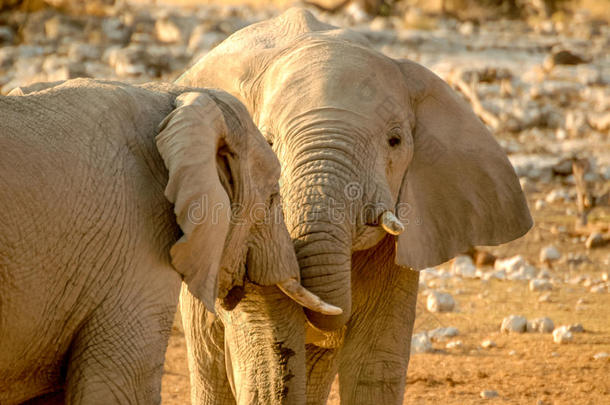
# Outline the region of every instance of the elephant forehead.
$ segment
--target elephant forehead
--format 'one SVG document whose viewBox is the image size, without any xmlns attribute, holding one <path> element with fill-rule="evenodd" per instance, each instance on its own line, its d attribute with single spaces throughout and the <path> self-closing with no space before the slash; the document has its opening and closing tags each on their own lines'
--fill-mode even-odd
<svg viewBox="0 0 610 405">
<path fill-rule="evenodd" d="M 330 108 L 343 109 L 369 117 L 373 114 L 384 112 L 394 118 L 406 110 L 405 102 L 409 99 L 407 86 L 404 77 L 396 63 L 391 59 L 381 54 L 357 44 L 325 39 L 311 39 L 300 44 L 279 58 L 267 75 L 268 84 L 264 96 L 265 104 L 269 106 L 267 113 L 282 113 L 293 116 L 301 112 L 319 108 Z"/>
</svg>

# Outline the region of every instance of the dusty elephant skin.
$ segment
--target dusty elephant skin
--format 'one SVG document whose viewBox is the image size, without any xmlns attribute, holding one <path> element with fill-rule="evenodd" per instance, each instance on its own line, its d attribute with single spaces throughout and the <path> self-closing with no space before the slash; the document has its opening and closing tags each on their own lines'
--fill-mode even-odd
<svg viewBox="0 0 610 405">
<path fill-rule="evenodd" d="M 223 92 L 157 84 L 135 86 L 81 79 L 14 92 L 19 95 L 0 98 L 0 333 L 0 404 L 10 405 L 38 397 L 43 404 L 53 400 L 87 404 L 130 403 L 159 403 L 164 354 L 181 288 L 211 310 L 233 288 L 243 288 L 245 293 L 232 316 L 250 317 L 260 324 L 250 333 L 264 339 L 267 346 L 244 345 L 242 336 L 227 336 L 227 348 L 236 350 L 233 356 L 256 358 L 259 351 L 278 352 L 279 371 L 264 382 L 286 397 L 289 390 L 304 393 L 303 310 L 274 285 L 300 292 L 297 261 L 279 209 L 278 181 L 280 164 L 238 100 Z M 287 337 L 274 341 L 265 312 L 256 312 L 269 302 L 282 305 L 290 316 L 278 326 Z M 265 302 L 252 303 L 251 290 L 265 289 Z M 275 221 L 265 220 L 276 213 Z"/>
<path fill-rule="evenodd" d="M 393 60 L 373 50 L 368 41 L 359 34 L 322 23 L 305 10 L 292 9 L 279 16 L 236 32 L 181 76 L 177 82 L 184 85 L 211 86 L 223 89 L 241 99 L 279 158 L 282 166 L 281 191 L 287 225 L 297 253 L 303 284 L 322 299 L 343 309 L 342 315 L 328 316 L 305 310 L 313 330 L 307 331 L 307 403 L 324 404 L 334 376 L 339 373 L 341 402 L 347 404 L 402 403 L 418 282 L 417 270 L 442 263 L 474 245 L 495 245 L 521 237 L 533 224 L 517 178 L 503 150 L 471 110 L 442 80 L 421 65 L 405 60 Z M 223 397 L 207 392 L 208 403 L 223 403 Z"/>
</svg>

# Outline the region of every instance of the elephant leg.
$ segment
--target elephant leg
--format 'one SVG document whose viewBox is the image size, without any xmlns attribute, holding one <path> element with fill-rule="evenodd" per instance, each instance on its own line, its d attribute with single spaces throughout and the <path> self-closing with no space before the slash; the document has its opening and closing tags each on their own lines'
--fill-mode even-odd
<svg viewBox="0 0 610 405">
<path fill-rule="evenodd" d="M 224 327 L 221 321 L 213 314 L 207 311 L 202 303 L 190 294 L 187 288 L 183 286 L 180 299 L 180 308 L 187 346 L 191 388 L 191 404 L 196 405 L 228 405 L 235 404 L 234 395 L 227 376 L 224 345 Z"/>
<path fill-rule="evenodd" d="M 119 286 L 98 306 L 81 327 L 73 340 L 69 350 L 65 392 L 66 404 L 82 404 L 93 405 L 146 403 L 147 404 L 161 404 L 161 383 L 165 354 L 176 309 L 176 305 L 179 294 L 180 279 L 172 272 L 172 279 L 151 277 L 151 283 L 156 285 L 137 288 L 130 286 Z M 159 275 L 151 272 L 155 276 Z"/>
<path fill-rule="evenodd" d="M 406 375 L 410 353 L 410 343 L 415 313 L 419 273 L 394 265 L 393 241 L 385 241 L 371 252 L 358 252 L 353 256 L 354 276 L 352 282 L 352 291 L 354 311 L 347 330 L 339 361 L 339 379 L 341 403 L 350 405 L 378 403 L 386 405 L 403 403 Z M 379 263 L 380 258 L 390 258 L 384 263 Z"/>
<path fill-rule="evenodd" d="M 306 349 L 307 361 L 306 359 L 307 371 L 307 394 L 306 401 L 307 405 L 321 405 L 326 404 L 332 384 L 338 370 L 338 360 L 337 362 L 338 349 L 331 348 L 331 349 L 319 347 L 313 344 L 307 344 Z"/>
</svg>

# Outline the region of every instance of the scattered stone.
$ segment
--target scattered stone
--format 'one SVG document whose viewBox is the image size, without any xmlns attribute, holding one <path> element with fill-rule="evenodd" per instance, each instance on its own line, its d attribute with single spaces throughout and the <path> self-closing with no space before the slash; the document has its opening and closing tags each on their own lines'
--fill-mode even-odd
<svg viewBox="0 0 610 405">
<path fill-rule="evenodd" d="M 539 199 L 537 200 L 536 200 L 534 205 L 535 209 L 535 210 L 539 210 L 543 209 L 546 205 L 546 202 L 544 200 L 540 199 Z"/>
<path fill-rule="evenodd" d="M 582 333 L 584 332 L 584 328 L 580 323 L 577 323 L 567 326 L 567 330 L 573 333 Z"/>
<path fill-rule="evenodd" d="M 463 347 L 463 342 L 460 340 L 456 340 L 458 341 L 452 341 L 447 343 L 446 346 L 447 349 L 459 349 Z"/>
<path fill-rule="evenodd" d="M 604 284 L 599 284 L 591 287 L 590 290 L 591 293 L 604 293 L 608 291 L 608 287 Z"/>
<path fill-rule="evenodd" d="M 487 349 L 497 347 L 497 345 L 493 340 L 487 339 L 481 343 L 481 347 Z"/>
<path fill-rule="evenodd" d="M 411 341 L 411 353 L 427 353 L 432 351 L 432 344 L 429 338 L 425 332 L 421 332 L 423 333 L 418 333 L 413 335 Z"/>
<path fill-rule="evenodd" d="M 599 113 L 595 112 L 589 112 L 587 115 L 587 120 L 589 125 L 593 128 L 603 133 L 607 133 L 610 129 L 610 112 L 604 112 Z"/>
<path fill-rule="evenodd" d="M 455 302 L 451 294 L 443 292 L 435 291 L 431 291 L 427 298 L 427 307 L 428 311 L 433 312 L 449 312 L 453 310 L 455 306 Z"/>
<path fill-rule="evenodd" d="M 547 56 L 543 62 L 543 66 L 546 71 L 552 70 L 555 66 L 560 65 L 579 65 L 577 64 L 587 63 L 587 61 L 582 57 L 568 50 L 558 50 Z"/>
<path fill-rule="evenodd" d="M 511 315 L 503 319 L 501 327 L 501 331 L 507 333 L 523 333 L 526 331 L 527 321 L 525 317 L 517 315 Z"/>
<path fill-rule="evenodd" d="M 541 295 L 538 299 L 538 302 L 543 303 L 547 303 L 552 302 L 551 298 L 551 294 L 549 293 Z"/>
<path fill-rule="evenodd" d="M 510 258 L 504 259 L 499 259 L 495 261 L 494 268 L 496 270 L 503 270 L 507 273 L 511 273 L 517 271 L 522 267 L 526 265 L 525 257 L 518 255 Z"/>
<path fill-rule="evenodd" d="M 514 350 L 510 350 L 508 353 L 509 356 L 513 356 L 517 355 L 517 352 Z"/>
<path fill-rule="evenodd" d="M 530 281 L 529 286 L 530 291 L 548 291 L 552 290 L 553 286 L 549 280 L 545 279 L 534 279 Z"/>
<path fill-rule="evenodd" d="M 571 331 L 569 331 L 568 326 L 562 326 L 558 328 L 556 328 L 553 332 L 553 340 L 555 343 L 562 344 L 570 342 L 573 340 L 573 335 Z"/>
<path fill-rule="evenodd" d="M 552 203 L 570 201 L 571 199 L 569 194 L 566 190 L 560 189 L 554 189 L 546 195 L 545 200 L 547 203 L 552 204 Z"/>
<path fill-rule="evenodd" d="M 131 28 L 122 23 L 118 18 L 107 18 L 102 21 L 101 29 L 105 40 L 117 44 L 125 45 L 129 42 L 132 32 Z"/>
<path fill-rule="evenodd" d="M 554 328 L 554 324 L 551 319 L 546 317 L 538 318 L 531 320 L 527 321 L 527 332 L 531 333 L 535 332 L 542 333 L 549 333 L 553 332 Z"/>
<path fill-rule="evenodd" d="M 482 390 L 480 394 L 481 398 L 485 399 L 489 399 L 498 397 L 499 395 L 497 391 L 493 390 Z"/>
<path fill-rule="evenodd" d="M 595 233 L 590 234 L 585 243 L 585 245 L 587 249 L 591 249 L 600 247 L 605 246 L 606 242 L 602 234 L 598 232 L 593 232 Z"/>
<path fill-rule="evenodd" d="M 459 330 L 455 327 L 440 327 L 435 329 L 434 329 L 427 332 L 428 337 L 432 340 L 439 341 L 445 340 L 451 337 L 459 336 Z"/>
<path fill-rule="evenodd" d="M 74 61 L 78 62 L 82 62 L 86 60 L 98 60 L 101 56 L 102 53 L 100 47 L 95 45 L 84 43 L 76 43 L 78 42 L 70 44 L 68 52 L 68 58 Z"/>
<path fill-rule="evenodd" d="M 567 253 L 566 262 L 569 266 L 574 267 L 576 267 L 584 263 L 589 263 L 590 261 L 589 257 L 586 255 L 572 252 Z"/>
<path fill-rule="evenodd" d="M 551 274 L 548 269 L 544 268 L 540 270 L 537 276 L 537 278 L 542 279 L 549 279 L 551 278 Z"/>
<path fill-rule="evenodd" d="M 474 24 L 470 21 L 466 21 L 459 25 L 460 26 L 458 30 L 461 34 L 465 36 L 469 36 L 473 34 L 475 29 Z"/>
<path fill-rule="evenodd" d="M 610 358 L 610 354 L 606 352 L 600 352 L 593 355 L 593 359 L 596 360 L 603 360 L 609 358 Z"/>
<path fill-rule="evenodd" d="M 456 257 L 453 261 L 451 270 L 454 275 L 460 276 L 466 278 L 474 278 L 476 274 L 476 267 L 475 267 L 471 257 L 467 255 L 461 255 Z"/>
<path fill-rule="evenodd" d="M 557 260 L 561 257 L 561 253 L 559 251 L 555 246 L 551 245 L 550 245 L 541 249 L 539 257 L 540 262 L 545 263 L 549 263 L 553 262 Z"/>
</svg>

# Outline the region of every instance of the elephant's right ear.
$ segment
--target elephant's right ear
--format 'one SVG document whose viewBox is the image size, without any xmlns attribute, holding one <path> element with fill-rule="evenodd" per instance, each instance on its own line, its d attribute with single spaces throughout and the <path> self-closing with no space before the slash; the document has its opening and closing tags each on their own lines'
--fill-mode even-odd
<svg viewBox="0 0 610 405">
<path fill-rule="evenodd" d="M 204 303 L 209 311 L 214 312 L 214 306 L 217 295 L 219 268 L 225 242 L 229 229 L 231 211 L 229 197 L 222 184 L 219 175 L 225 168 L 216 167 L 223 160 L 217 158 L 219 149 L 224 145 L 224 139 L 227 134 L 227 128 L 223 114 L 211 97 L 203 93 L 195 92 L 182 93 L 176 100 L 176 109 L 168 115 L 160 125 L 156 143 L 158 150 L 164 161 L 169 173 L 169 179 L 165 191 L 166 198 L 173 203 L 177 221 L 184 234 L 172 247 L 170 251 L 173 265 L 178 272 L 182 274 L 190 292 Z"/>
</svg>

